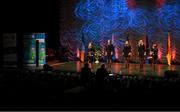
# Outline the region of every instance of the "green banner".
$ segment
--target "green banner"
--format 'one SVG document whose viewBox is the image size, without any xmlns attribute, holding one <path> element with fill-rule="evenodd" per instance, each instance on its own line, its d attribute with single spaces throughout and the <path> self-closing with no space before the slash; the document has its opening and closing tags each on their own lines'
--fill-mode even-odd
<svg viewBox="0 0 180 112">
<path fill-rule="evenodd" d="M 39 60 L 38 60 L 40 65 L 44 65 L 46 62 L 46 51 L 45 38 L 45 33 L 39 33 L 35 34 L 36 41 L 37 40 L 39 40 Z"/>
<path fill-rule="evenodd" d="M 35 65 L 36 63 L 36 40 L 34 36 L 35 35 L 30 34 L 26 34 L 25 36 L 24 34 L 24 46 L 23 44 L 24 52 L 24 64 L 29 65 L 30 64 L 31 65 Z"/>
</svg>

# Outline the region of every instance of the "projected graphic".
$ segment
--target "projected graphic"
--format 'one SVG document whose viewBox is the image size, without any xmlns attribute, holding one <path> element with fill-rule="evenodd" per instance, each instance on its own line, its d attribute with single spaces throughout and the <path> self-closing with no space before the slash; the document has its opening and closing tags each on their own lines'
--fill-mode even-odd
<svg viewBox="0 0 180 112">
<path fill-rule="evenodd" d="M 159 50 L 162 57 L 162 61 L 165 60 L 166 51 L 166 47 L 168 32 L 169 30 L 171 33 L 172 43 L 172 50 L 176 50 L 176 60 L 180 61 L 179 53 L 180 48 L 177 44 L 180 33 L 180 1 L 178 0 L 173 0 L 169 2 L 168 0 L 161 1 L 157 1 L 156 5 L 153 7 L 144 8 L 147 6 L 142 7 L 138 7 L 135 0 L 80 0 L 80 2 L 76 4 L 74 11 L 75 18 L 79 21 L 80 28 L 73 28 L 66 31 L 61 32 L 61 45 L 69 50 L 69 59 L 71 60 L 75 59 L 76 54 L 72 53 L 77 49 L 81 49 L 81 43 L 83 43 L 86 49 L 88 42 L 92 42 L 96 45 L 101 46 L 101 49 L 105 48 L 106 42 L 108 39 L 112 39 L 113 35 L 115 37 L 114 46 L 118 46 L 118 50 L 121 52 L 125 40 L 128 34 L 130 35 L 129 38 L 134 41 L 131 43 L 134 49 L 132 49 L 135 56 L 137 56 L 136 46 L 138 40 L 143 38 L 144 40 L 147 35 L 149 38 L 150 44 L 159 42 L 158 43 Z M 121 55 L 116 54 L 119 56 Z"/>
<path fill-rule="evenodd" d="M 75 10 L 75 15 L 80 19 L 85 22 L 82 26 L 81 32 L 82 32 L 87 35 L 90 39 L 94 40 L 99 38 L 102 37 L 111 37 L 112 33 L 116 31 L 123 33 L 128 31 L 128 29 L 132 29 L 136 32 L 140 34 L 144 34 L 148 33 L 151 34 L 153 30 L 157 30 L 156 29 L 159 25 L 163 26 L 161 30 L 166 29 L 166 33 L 168 29 L 173 30 L 174 30 L 177 35 L 179 31 L 179 24 L 180 18 L 179 18 L 180 13 L 178 9 L 180 6 L 178 0 L 172 0 L 175 1 L 170 4 L 165 4 L 159 9 L 155 8 L 157 7 L 152 7 L 152 8 L 148 10 L 137 7 L 132 9 L 128 7 L 129 0 L 82 0 L 77 6 Z"/>
</svg>

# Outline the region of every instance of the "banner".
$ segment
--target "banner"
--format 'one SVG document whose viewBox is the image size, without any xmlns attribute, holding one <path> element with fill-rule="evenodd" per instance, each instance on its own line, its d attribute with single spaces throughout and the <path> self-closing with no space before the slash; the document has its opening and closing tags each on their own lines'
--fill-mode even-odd
<svg viewBox="0 0 180 112">
<path fill-rule="evenodd" d="M 33 34 L 26 34 L 25 36 L 24 34 L 23 48 L 24 60 L 23 58 L 24 66 L 35 66 L 36 64 L 36 42 L 35 38 Z"/>
<path fill-rule="evenodd" d="M 45 33 L 34 33 L 32 34 L 28 34 L 24 35 L 24 66 L 36 66 L 36 62 L 38 61 L 39 65 L 44 65 L 46 62 L 46 54 L 45 39 Z M 36 45 L 36 41 L 38 40 L 39 44 L 38 44 L 39 46 Z M 36 49 L 37 51 L 38 49 L 38 54 L 35 53 L 37 53 Z M 38 59 L 37 57 L 38 55 Z"/>
<path fill-rule="evenodd" d="M 45 33 L 38 33 L 34 34 L 34 35 L 37 41 L 38 39 L 39 43 L 39 54 L 38 57 L 39 55 L 39 60 L 38 61 L 40 65 L 42 65 L 46 64 L 46 51 L 45 38 Z"/>
</svg>

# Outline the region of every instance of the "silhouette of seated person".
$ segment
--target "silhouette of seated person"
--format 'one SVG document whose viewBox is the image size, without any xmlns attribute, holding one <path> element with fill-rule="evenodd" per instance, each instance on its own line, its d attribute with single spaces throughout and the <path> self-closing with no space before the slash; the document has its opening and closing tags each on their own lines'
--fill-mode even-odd
<svg viewBox="0 0 180 112">
<path fill-rule="evenodd" d="M 101 65 L 101 68 L 98 69 L 96 73 L 96 78 L 97 86 L 101 88 L 105 88 L 104 87 L 107 81 L 106 80 L 109 76 L 109 74 L 105 67 L 105 64 Z"/>
<path fill-rule="evenodd" d="M 52 71 L 53 69 L 50 65 L 46 64 L 44 64 L 43 67 L 44 70 L 47 71 Z"/>
<path fill-rule="evenodd" d="M 92 73 L 88 63 L 85 63 L 84 67 L 82 68 L 81 69 L 81 74 L 80 78 L 85 88 L 86 87 L 87 89 L 89 82 L 90 84 L 91 78 Z"/>
</svg>

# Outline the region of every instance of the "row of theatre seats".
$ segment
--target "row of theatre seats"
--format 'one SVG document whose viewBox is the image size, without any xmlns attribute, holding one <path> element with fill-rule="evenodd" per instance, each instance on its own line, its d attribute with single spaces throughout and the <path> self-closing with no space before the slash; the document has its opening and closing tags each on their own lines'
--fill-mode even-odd
<svg viewBox="0 0 180 112">
<path fill-rule="evenodd" d="M 1 106 L 6 104 L 11 105 L 11 104 L 22 105 L 28 104 L 31 105 L 40 105 L 38 104 L 45 105 L 54 105 L 60 103 L 64 104 L 65 102 L 69 105 L 76 104 L 84 104 L 88 101 L 95 101 L 94 103 L 95 104 L 111 102 L 115 100 L 118 102 L 121 101 L 122 104 L 126 102 L 128 104 L 132 103 L 133 106 L 135 102 L 138 102 L 138 98 L 141 97 L 144 99 L 141 103 L 142 103 L 152 99 L 148 97 L 152 94 L 155 98 L 152 100 L 158 100 L 153 103 L 160 104 L 159 102 L 155 103 L 160 100 L 159 95 L 164 95 L 161 100 L 165 98 L 171 98 L 169 99 L 178 98 L 179 93 L 178 90 L 180 87 L 180 78 L 167 78 L 161 77 L 145 76 L 135 75 L 137 76 L 130 75 L 132 76 L 121 75 L 109 76 L 106 80 L 102 87 L 103 88 L 98 88 L 95 79 L 96 74 L 92 74 L 93 76 L 90 81 L 88 88 L 84 88 L 85 92 L 84 91 L 78 95 L 66 95 L 65 91 L 75 88 L 84 86 L 81 82 L 80 74 L 70 72 L 66 72 L 51 70 L 53 71 L 39 70 L 32 70 L 12 69 L 6 70 L 8 69 L 1 69 L 0 74 L 0 87 L 1 91 L 0 94 L 0 98 L 3 104 L 0 103 Z M 106 94 L 106 93 L 111 95 L 102 98 L 101 101 L 96 101 L 95 100 L 103 96 L 102 94 Z M 87 93 L 88 95 L 83 97 L 83 94 Z M 94 99 L 89 97 L 95 95 Z M 97 94 L 99 93 L 101 94 L 98 97 Z M 17 103 L 18 100 L 21 103 Z M 119 100 L 117 97 L 118 94 Z"/>
<path fill-rule="evenodd" d="M 51 85 L 54 87 L 55 86 L 57 86 L 63 88 L 63 92 L 66 89 L 72 88 L 76 86 L 82 85 L 80 78 L 81 75 L 77 73 L 74 73 L 66 72 L 51 70 L 53 71 L 41 70 L 35 70 L 7 69 L 2 69 L 0 73 L 0 80 L 1 86 L 3 85 L 5 86 L 14 82 L 18 82 L 15 84 L 22 83 L 20 84 L 25 83 L 31 82 L 29 86 L 34 85 L 40 85 L 43 86 L 43 83 L 47 87 Z M 119 75 L 109 76 L 106 80 L 107 84 L 113 84 L 112 87 L 123 88 L 166 88 L 170 87 L 174 88 L 180 86 L 179 82 L 180 80 L 180 78 L 178 77 L 169 77 L 170 74 L 167 73 L 168 75 L 164 77 L 147 76 L 135 75 Z M 95 74 L 92 74 L 91 83 L 92 85 L 96 84 L 95 81 Z M 58 82 L 57 84 L 55 83 Z M 41 84 L 42 81 L 42 85 Z"/>
</svg>

